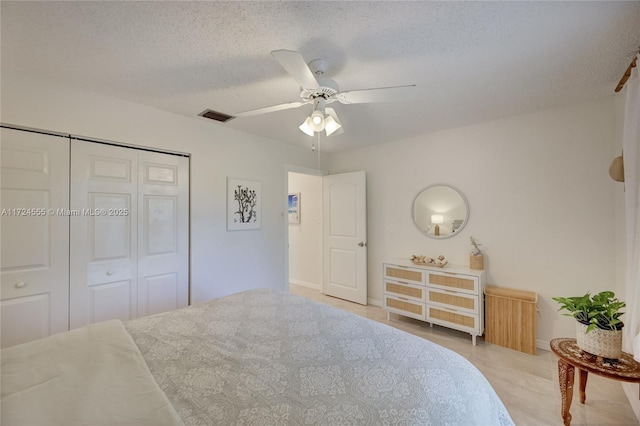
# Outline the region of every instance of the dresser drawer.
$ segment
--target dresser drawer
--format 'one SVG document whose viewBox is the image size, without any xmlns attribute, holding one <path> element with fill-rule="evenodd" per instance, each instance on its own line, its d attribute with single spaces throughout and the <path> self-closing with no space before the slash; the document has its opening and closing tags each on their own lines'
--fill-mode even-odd
<svg viewBox="0 0 640 426">
<path fill-rule="evenodd" d="M 390 296 L 396 296 L 416 301 L 423 302 L 425 301 L 425 287 L 418 285 L 406 283 L 401 281 L 393 280 L 388 280 L 384 279 L 384 293 Z"/>
<path fill-rule="evenodd" d="M 415 318 L 421 320 L 425 321 L 425 304 L 423 303 L 414 301 L 407 298 L 395 297 L 384 295 L 384 309 L 404 316 Z"/>
<path fill-rule="evenodd" d="M 464 331 L 481 334 L 478 315 L 471 314 L 466 312 L 450 309 L 443 307 L 430 305 L 426 305 L 426 321 Z"/>
<path fill-rule="evenodd" d="M 389 278 L 408 283 L 416 284 L 420 284 L 424 285 L 424 279 L 425 271 L 416 268 L 404 267 L 397 265 L 384 264 L 383 267 L 384 268 L 383 273 L 385 278 Z"/>
<path fill-rule="evenodd" d="M 477 296 L 464 293 L 450 291 L 431 288 L 426 288 L 426 303 L 456 310 L 457 311 L 464 311 L 473 314 L 477 314 L 479 309 L 478 302 L 479 304 L 479 297 Z"/>
<path fill-rule="evenodd" d="M 463 292 L 478 295 L 479 293 L 478 289 L 479 285 L 477 277 L 451 273 L 437 273 L 429 272 L 427 278 L 427 285 L 432 285 L 439 288 L 453 290 L 457 292 Z"/>
</svg>

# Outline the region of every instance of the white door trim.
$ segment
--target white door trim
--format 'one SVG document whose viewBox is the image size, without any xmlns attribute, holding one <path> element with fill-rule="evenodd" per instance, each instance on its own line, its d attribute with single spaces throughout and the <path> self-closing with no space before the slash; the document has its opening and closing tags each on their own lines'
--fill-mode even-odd
<svg viewBox="0 0 640 426">
<path fill-rule="evenodd" d="M 284 264 L 285 278 L 283 290 L 289 290 L 289 228 L 287 210 L 288 212 L 288 197 L 289 191 L 288 186 L 289 172 L 323 177 L 329 173 L 325 170 L 321 170 L 290 164 L 284 164 L 284 181 L 283 208 L 281 214 L 284 230 L 284 244 L 285 262 Z M 323 275 L 323 271 L 321 267 L 319 280 L 322 292 Z M 322 265 L 323 260 L 319 259 Z"/>
</svg>

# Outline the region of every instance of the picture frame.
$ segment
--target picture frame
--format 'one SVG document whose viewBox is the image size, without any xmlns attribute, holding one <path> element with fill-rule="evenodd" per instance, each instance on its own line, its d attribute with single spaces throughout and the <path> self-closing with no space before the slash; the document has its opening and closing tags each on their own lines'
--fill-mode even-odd
<svg viewBox="0 0 640 426">
<path fill-rule="evenodd" d="M 227 177 L 227 231 L 250 230 L 261 229 L 261 182 L 257 181 Z"/>
<path fill-rule="evenodd" d="M 288 196 L 288 224 L 300 224 L 300 201 L 301 193 L 290 193 Z"/>
</svg>

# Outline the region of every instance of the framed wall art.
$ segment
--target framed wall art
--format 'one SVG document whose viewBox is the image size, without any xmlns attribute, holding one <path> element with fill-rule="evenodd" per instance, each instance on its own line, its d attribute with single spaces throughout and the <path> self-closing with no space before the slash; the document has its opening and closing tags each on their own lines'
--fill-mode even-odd
<svg viewBox="0 0 640 426">
<path fill-rule="evenodd" d="M 227 230 L 231 231 L 240 230 L 261 229 L 261 182 L 249 180 L 227 177 Z"/>
<path fill-rule="evenodd" d="M 288 195 L 288 224 L 300 224 L 300 193 L 293 193 Z"/>
</svg>

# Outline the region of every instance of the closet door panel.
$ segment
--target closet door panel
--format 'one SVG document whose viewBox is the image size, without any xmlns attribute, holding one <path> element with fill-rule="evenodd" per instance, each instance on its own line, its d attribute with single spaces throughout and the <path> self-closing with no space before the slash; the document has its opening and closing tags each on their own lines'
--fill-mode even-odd
<svg viewBox="0 0 640 426">
<path fill-rule="evenodd" d="M 188 232 L 189 185 L 188 158 L 171 155 L 140 151 L 139 155 L 138 232 L 138 280 L 139 286 L 138 311 L 140 316 L 153 314 L 187 306 L 189 290 L 188 261 Z"/>
<path fill-rule="evenodd" d="M 121 281 L 111 282 L 104 284 L 89 285 L 89 323 L 95 323 L 112 319 L 119 319 L 123 321 L 131 319 L 132 305 L 131 295 L 132 289 L 132 280 L 125 280 Z"/>
<path fill-rule="evenodd" d="M 1 290 L 1 347 L 7 347 L 67 330 L 69 325 L 68 319 L 69 247 L 68 237 L 69 229 L 69 139 L 60 137 L 2 128 L 0 135 L 2 139 L 1 160 L 2 183 L 0 192 L 1 222 L 2 229 L 1 240 L 2 263 L 1 270 L 2 285 Z"/>
<path fill-rule="evenodd" d="M 111 319 L 127 320 L 137 317 L 137 262 L 137 190 L 137 150 L 94 143 L 72 141 L 71 152 L 71 209 L 78 214 L 71 217 L 71 297 L 70 326 L 74 328 L 90 323 Z"/>
<path fill-rule="evenodd" d="M 145 276 L 139 281 L 141 297 L 139 298 L 141 307 L 139 310 L 146 309 L 146 314 L 150 315 L 176 309 L 179 307 L 179 282 L 177 273 L 171 273 L 155 276 Z"/>
<path fill-rule="evenodd" d="M 2 208 L 4 212 L 2 219 L 2 266 L 4 271 L 30 270 L 49 269 L 50 264 L 52 229 L 52 221 L 48 214 L 51 194 L 49 190 L 19 189 L 12 189 L 2 188 Z M 34 216 L 25 214 L 24 209 L 38 213 L 45 212 L 45 214 Z"/>
<path fill-rule="evenodd" d="M 48 336 L 53 333 L 51 323 L 50 312 L 52 303 L 50 293 L 45 293 L 6 299 L 0 303 L 2 325 L 2 347 L 8 347 L 17 344 L 27 342 Z"/>
</svg>

